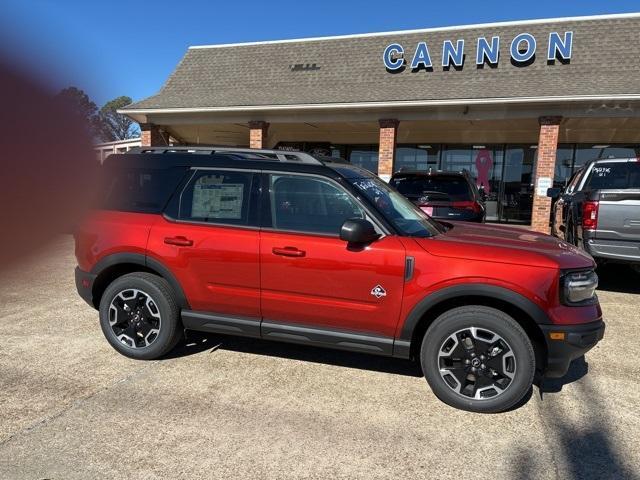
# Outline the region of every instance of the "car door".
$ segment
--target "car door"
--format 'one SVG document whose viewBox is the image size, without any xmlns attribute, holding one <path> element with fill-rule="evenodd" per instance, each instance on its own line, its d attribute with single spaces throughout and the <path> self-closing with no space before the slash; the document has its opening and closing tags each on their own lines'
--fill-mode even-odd
<svg viewBox="0 0 640 480">
<path fill-rule="evenodd" d="M 260 245 L 261 273 L 261 305 L 263 317 L 263 336 L 268 337 L 279 324 L 312 327 L 331 331 L 358 332 L 392 338 L 399 316 L 403 291 L 405 259 L 404 247 L 397 236 L 384 235 L 378 240 L 363 248 L 353 248 L 339 238 L 339 230 L 345 220 L 351 218 L 372 218 L 351 194 L 338 182 L 322 176 L 286 173 L 269 173 L 263 181 L 268 187 L 263 194 L 263 226 Z M 285 332 L 292 340 L 295 333 Z"/>
<path fill-rule="evenodd" d="M 244 170 L 199 168 L 193 170 L 190 178 L 182 190 L 175 195 L 165 214 L 152 228 L 148 245 L 148 254 L 169 267 L 182 287 L 192 310 L 226 316 L 256 318 L 255 329 L 259 331 L 260 305 L 258 195 L 260 176 L 258 172 Z"/>
</svg>

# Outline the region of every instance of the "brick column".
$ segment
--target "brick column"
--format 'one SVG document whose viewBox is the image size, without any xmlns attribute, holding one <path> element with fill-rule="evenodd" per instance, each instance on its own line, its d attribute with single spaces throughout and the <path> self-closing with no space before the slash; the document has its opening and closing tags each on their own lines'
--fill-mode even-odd
<svg viewBox="0 0 640 480">
<path fill-rule="evenodd" d="M 393 172 L 393 166 L 395 157 L 397 133 L 399 122 L 397 119 L 381 119 L 379 122 L 379 152 L 378 175 L 381 176 L 391 176 Z"/>
<path fill-rule="evenodd" d="M 537 189 L 538 179 L 544 177 L 554 179 L 556 156 L 560 124 L 563 117 L 558 116 L 539 117 L 540 128 L 537 155 L 537 161 L 535 169 L 534 182 L 534 195 L 532 217 L 532 230 L 544 233 L 550 233 L 549 225 L 551 210 L 551 199 L 546 196 L 546 192 L 542 195 L 538 195 Z"/>
<path fill-rule="evenodd" d="M 251 148 L 259 149 L 266 148 L 266 142 L 269 124 L 263 121 L 250 121 L 248 125 L 249 125 L 250 131 L 249 143 Z"/>
<path fill-rule="evenodd" d="M 159 126 L 149 123 L 140 123 L 141 135 L 141 146 L 166 146 L 168 145 L 167 141 L 161 132 Z"/>
</svg>

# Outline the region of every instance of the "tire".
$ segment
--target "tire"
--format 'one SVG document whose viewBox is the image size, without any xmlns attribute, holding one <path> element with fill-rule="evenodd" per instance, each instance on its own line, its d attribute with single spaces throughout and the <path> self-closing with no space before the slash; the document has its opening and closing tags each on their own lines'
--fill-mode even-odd
<svg viewBox="0 0 640 480">
<path fill-rule="evenodd" d="M 483 306 L 465 306 L 452 309 L 442 314 L 430 325 L 423 339 L 420 354 L 421 365 L 427 381 L 436 396 L 445 403 L 459 409 L 483 413 L 495 413 L 508 410 L 522 400 L 532 387 L 535 371 L 535 356 L 532 344 L 522 327 L 511 317 L 500 310 Z M 469 349 L 469 341 L 474 347 Z"/>
<path fill-rule="evenodd" d="M 137 272 L 124 275 L 113 281 L 106 289 L 101 299 L 99 308 L 100 324 L 104 335 L 113 348 L 127 357 L 143 360 L 153 360 L 161 357 L 173 349 L 182 337 L 183 331 L 180 319 L 180 311 L 176 303 L 172 289 L 166 280 L 156 275 L 143 272 Z"/>
</svg>

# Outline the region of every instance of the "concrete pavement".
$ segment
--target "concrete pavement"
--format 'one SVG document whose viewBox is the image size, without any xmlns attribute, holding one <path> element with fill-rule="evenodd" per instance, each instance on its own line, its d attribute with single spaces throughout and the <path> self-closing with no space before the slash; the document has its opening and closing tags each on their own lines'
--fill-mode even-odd
<svg viewBox="0 0 640 480">
<path fill-rule="evenodd" d="M 636 340 L 640 323 L 640 278 L 623 267 L 602 271 L 599 294 L 608 326 L 605 339 L 581 361 L 575 362 L 567 379 L 547 383 L 543 394 L 535 387 L 527 403 L 512 411 L 495 416 L 456 411 L 438 401 L 415 365 L 407 361 L 231 337 L 194 334 L 167 359 L 148 362 L 133 361 L 116 353 L 103 338 L 96 313 L 76 295 L 73 280 L 73 249 L 69 237 L 62 237 L 28 264 L 0 275 L 0 479 L 328 478 L 640 478 L 640 364 Z"/>
</svg>

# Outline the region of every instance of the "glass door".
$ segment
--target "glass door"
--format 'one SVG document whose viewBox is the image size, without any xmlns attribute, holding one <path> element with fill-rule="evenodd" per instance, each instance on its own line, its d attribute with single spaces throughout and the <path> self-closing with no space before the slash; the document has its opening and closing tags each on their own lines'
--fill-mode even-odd
<svg viewBox="0 0 640 480">
<path fill-rule="evenodd" d="M 530 224 L 533 202 L 534 186 L 533 181 L 536 154 L 537 150 L 535 145 L 507 145 L 505 149 L 505 156 L 504 169 L 502 177 L 502 187 L 500 195 L 499 221 L 509 223 Z"/>
</svg>

